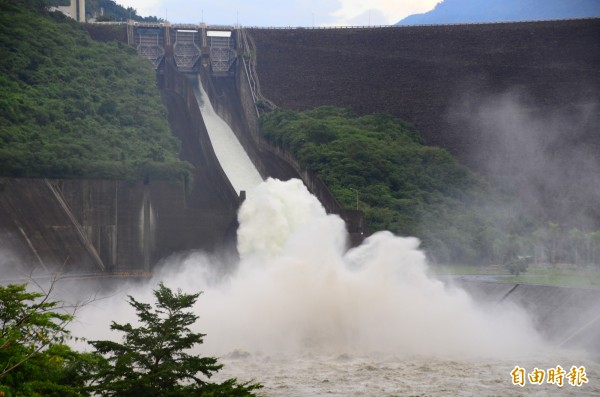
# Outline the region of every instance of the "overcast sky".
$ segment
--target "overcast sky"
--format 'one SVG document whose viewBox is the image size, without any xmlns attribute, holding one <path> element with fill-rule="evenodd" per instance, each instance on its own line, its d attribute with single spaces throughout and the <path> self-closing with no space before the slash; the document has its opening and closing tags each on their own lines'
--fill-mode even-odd
<svg viewBox="0 0 600 397">
<path fill-rule="evenodd" d="M 328 26 L 383 25 L 394 24 L 406 16 L 431 10 L 440 0 L 211 0 L 115 0 L 118 4 L 136 9 L 140 16 L 156 16 L 174 23 L 196 23 L 205 22 L 209 24 L 240 24 L 244 26 Z"/>
</svg>

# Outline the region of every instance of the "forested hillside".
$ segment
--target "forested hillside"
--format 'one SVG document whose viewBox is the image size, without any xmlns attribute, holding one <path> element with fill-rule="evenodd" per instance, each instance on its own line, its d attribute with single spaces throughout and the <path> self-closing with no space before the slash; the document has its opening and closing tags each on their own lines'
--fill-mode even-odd
<svg viewBox="0 0 600 397">
<path fill-rule="evenodd" d="M 280 110 L 261 116 L 261 131 L 270 142 L 290 151 L 299 161 L 302 167 L 319 175 L 343 207 L 364 210 L 371 231 L 388 230 L 400 235 L 420 237 L 431 259 L 445 263 L 452 262 L 486 264 L 510 264 L 523 258 L 530 262 L 546 261 L 553 264 L 560 261 L 582 264 L 600 264 L 600 231 L 585 232 L 578 229 L 563 229 L 557 224 L 549 224 L 527 212 L 516 198 L 502 192 L 459 163 L 444 149 L 425 145 L 420 133 L 411 125 L 385 114 L 370 115 L 359 117 L 348 110 L 334 107 L 323 107 L 303 112 Z"/>
<path fill-rule="evenodd" d="M 147 61 L 136 55 L 135 50 L 117 42 L 99 43 L 92 40 L 82 25 L 68 19 L 59 13 L 48 13 L 42 1 L 0 0 L 0 176 L 76 178 L 177 178 L 187 174 L 189 165 L 178 160 L 179 142 L 170 132 L 164 108 L 156 84 L 155 72 Z"/>
<path fill-rule="evenodd" d="M 334 107 L 323 107 L 301 113 L 283 110 L 263 115 L 261 129 L 269 141 L 291 151 L 306 169 L 317 173 L 329 187 L 342 205 L 347 208 L 357 207 L 365 212 L 370 231 L 389 230 L 400 235 L 419 236 L 432 255 L 444 261 L 475 261 L 479 258 L 489 257 L 494 239 L 501 233 L 494 217 L 482 210 L 492 197 L 491 189 L 484 181 L 460 164 L 444 149 L 425 145 L 418 131 L 411 125 L 384 114 L 357 117 L 348 110 Z"/>
<path fill-rule="evenodd" d="M 137 14 L 137 10 L 132 7 L 128 7 L 126 8 L 118 4 L 113 0 L 86 0 L 86 16 L 92 16 L 97 15 L 96 21 L 124 21 L 130 19 L 138 21 L 157 22 L 161 20 L 155 16 L 151 16 L 143 17 Z"/>
</svg>

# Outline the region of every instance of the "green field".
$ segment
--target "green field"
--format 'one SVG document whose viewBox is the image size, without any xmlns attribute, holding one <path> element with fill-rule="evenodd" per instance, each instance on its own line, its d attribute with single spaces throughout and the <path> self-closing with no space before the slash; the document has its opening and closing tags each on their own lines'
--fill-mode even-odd
<svg viewBox="0 0 600 397">
<path fill-rule="evenodd" d="M 458 265 L 437 265 L 429 267 L 431 275 L 454 276 L 500 276 L 495 280 L 499 282 L 552 285 L 594 287 L 600 289 L 600 269 L 596 267 L 583 267 L 571 265 L 558 265 L 555 267 L 550 267 L 539 265 L 530 266 L 526 273 L 518 276 L 511 276 L 508 270 L 502 266 L 480 266 Z"/>
</svg>

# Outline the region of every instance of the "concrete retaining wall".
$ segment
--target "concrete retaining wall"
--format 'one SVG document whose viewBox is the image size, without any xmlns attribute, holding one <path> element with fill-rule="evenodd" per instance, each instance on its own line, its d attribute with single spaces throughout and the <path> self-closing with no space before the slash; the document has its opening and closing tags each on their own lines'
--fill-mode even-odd
<svg viewBox="0 0 600 397">
<path fill-rule="evenodd" d="M 186 194 L 183 184 L 162 181 L 140 182 L 87 180 L 1 179 L 2 191 L 0 195 L 0 246 L 3 251 L 10 252 L 19 259 L 3 270 L 3 278 L 21 276 L 34 269 L 52 271 L 62 268 L 63 273 L 129 272 L 150 271 L 159 260 L 175 252 L 197 249 L 213 251 L 222 245 L 226 233 L 236 215 L 236 208 L 200 208 L 187 205 L 194 196 Z"/>
</svg>

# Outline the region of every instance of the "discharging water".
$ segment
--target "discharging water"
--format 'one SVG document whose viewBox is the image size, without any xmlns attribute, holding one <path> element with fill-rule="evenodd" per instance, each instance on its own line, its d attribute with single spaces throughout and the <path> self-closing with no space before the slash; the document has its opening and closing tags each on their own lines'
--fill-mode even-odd
<svg viewBox="0 0 600 397">
<path fill-rule="evenodd" d="M 211 143 L 221 166 L 234 188 L 238 193 L 243 190 L 249 192 L 262 182 L 262 178 L 232 130 L 229 126 L 214 110 L 206 92 L 198 78 L 195 93 L 204 122 L 206 126 Z"/>
</svg>

